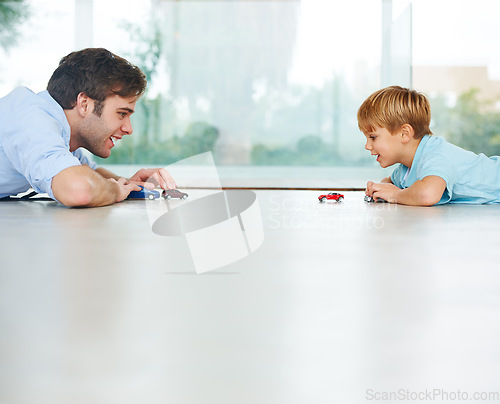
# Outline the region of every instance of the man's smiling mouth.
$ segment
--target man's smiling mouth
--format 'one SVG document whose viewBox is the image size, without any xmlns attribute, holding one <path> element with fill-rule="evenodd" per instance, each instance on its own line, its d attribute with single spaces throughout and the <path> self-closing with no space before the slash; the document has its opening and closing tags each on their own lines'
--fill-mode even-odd
<svg viewBox="0 0 500 404">
<path fill-rule="evenodd" d="M 111 136 L 110 139 L 114 147 L 117 143 L 121 138 L 115 136 Z"/>
</svg>

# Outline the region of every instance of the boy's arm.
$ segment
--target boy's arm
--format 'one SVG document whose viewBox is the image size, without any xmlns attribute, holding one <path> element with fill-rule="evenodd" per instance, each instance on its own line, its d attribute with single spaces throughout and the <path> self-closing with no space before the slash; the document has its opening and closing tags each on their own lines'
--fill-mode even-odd
<svg viewBox="0 0 500 404">
<path fill-rule="evenodd" d="M 368 182 L 367 187 L 366 194 L 376 199 L 380 198 L 386 200 L 387 202 L 407 205 L 422 206 L 430 206 L 439 202 L 446 188 L 446 182 L 440 176 L 428 176 L 420 180 L 415 181 L 411 186 L 405 189 L 401 189 L 392 184 L 384 183 L 378 183 Z"/>
</svg>

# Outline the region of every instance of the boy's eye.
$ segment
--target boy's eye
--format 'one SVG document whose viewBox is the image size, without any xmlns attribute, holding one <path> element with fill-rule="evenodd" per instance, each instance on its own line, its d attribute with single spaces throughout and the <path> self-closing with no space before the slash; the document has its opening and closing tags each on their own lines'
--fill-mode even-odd
<svg viewBox="0 0 500 404">
<path fill-rule="evenodd" d="M 123 112 L 119 112 L 119 114 L 122 118 L 126 117 L 127 113 Z"/>
</svg>

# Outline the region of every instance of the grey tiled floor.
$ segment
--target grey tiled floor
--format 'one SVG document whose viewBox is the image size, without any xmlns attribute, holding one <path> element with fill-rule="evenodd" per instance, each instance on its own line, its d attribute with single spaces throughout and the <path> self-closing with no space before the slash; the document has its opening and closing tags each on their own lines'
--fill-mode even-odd
<svg viewBox="0 0 500 404">
<path fill-rule="evenodd" d="M 263 244 L 248 256 L 205 273 L 197 274 L 186 236 L 159 236 L 152 231 L 151 217 L 159 214 L 161 201 L 128 201 L 109 207 L 94 209 L 68 209 L 52 202 L 0 203 L 0 404 L 50 403 L 239 404 L 366 403 L 385 393 L 418 394 L 432 391 L 438 403 L 447 394 L 467 393 L 470 403 L 474 393 L 500 392 L 500 206 L 450 206 L 423 208 L 364 203 L 362 192 L 347 192 L 343 203 L 318 204 L 316 191 L 257 191 L 263 232 Z M 186 201 L 171 201 L 171 209 L 206 195 L 199 189 Z"/>
</svg>

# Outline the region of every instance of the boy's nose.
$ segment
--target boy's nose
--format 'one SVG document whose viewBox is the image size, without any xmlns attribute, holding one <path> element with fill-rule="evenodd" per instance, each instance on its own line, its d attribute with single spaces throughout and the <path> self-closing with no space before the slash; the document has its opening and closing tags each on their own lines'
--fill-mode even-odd
<svg viewBox="0 0 500 404">
<path fill-rule="evenodd" d="M 366 141 L 365 145 L 365 149 L 367 150 L 371 150 L 372 148 L 370 144 L 369 145 L 369 141 Z"/>
</svg>

